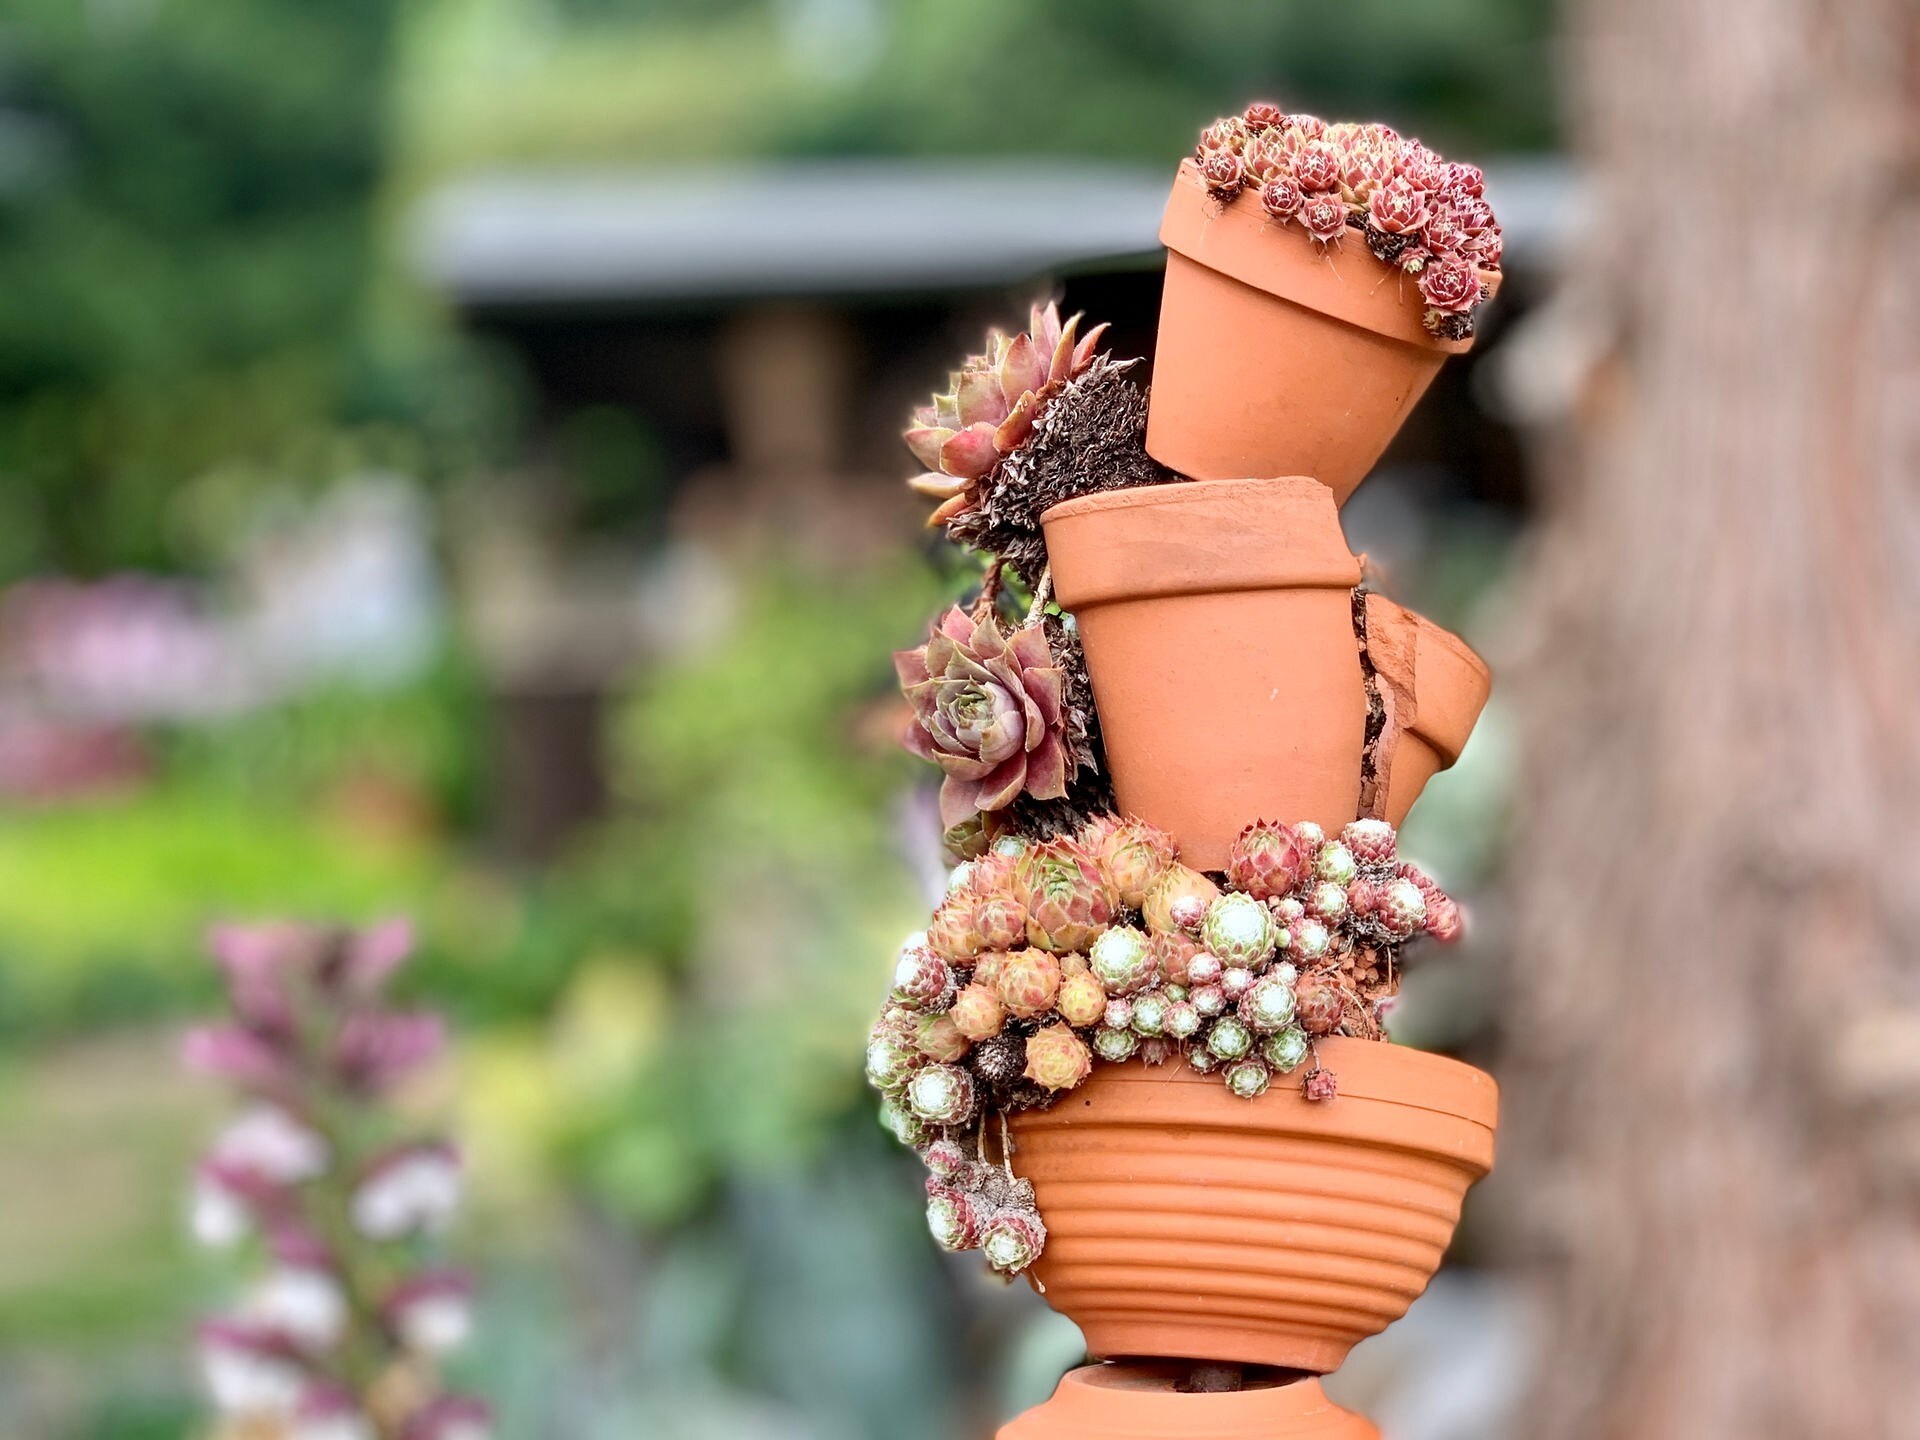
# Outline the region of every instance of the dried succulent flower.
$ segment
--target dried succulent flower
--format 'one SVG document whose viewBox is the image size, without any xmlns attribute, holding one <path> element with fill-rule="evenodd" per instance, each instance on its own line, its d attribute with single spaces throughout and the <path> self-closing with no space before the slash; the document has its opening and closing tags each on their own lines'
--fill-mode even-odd
<svg viewBox="0 0 1920 1440">
<path fill-rule="evenodd" d="M 974 814 L 1001 810 L 1022 794 L 1046 801 L 1066 794 L 1067 760 L 1063 736 L 1062 677 L 1039 626 L 1028 626 L 1005 636 L 991 614 L 977 621 L 956 606 L 940 621 L 926 647 L 894 654 L 902 689 L 914 709 L 915 721 L 907 736 L 908 748 L 939 765 L 944 774 L 940 800 L 942 824 L 953 827 Z"/>
</svg>

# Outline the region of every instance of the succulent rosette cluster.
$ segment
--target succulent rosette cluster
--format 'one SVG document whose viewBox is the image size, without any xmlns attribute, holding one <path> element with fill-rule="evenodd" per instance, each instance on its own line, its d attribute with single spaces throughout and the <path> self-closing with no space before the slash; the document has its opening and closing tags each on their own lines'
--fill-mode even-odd
<svg viewBox="0 0 1920 1440">
<path fill-rule="evenodd" d="M 1449 942 L 1461 933 L 1459 909 L 1430 876 L 1398 855 L 1394 829 L 1383 820 L 1357 820 L 1330 839 L 1318 825 L 1255 822 L 1236 838 L 1225 874 L 1209 875 L 1182 865 L 1171 836 L 1137 819 L 1099 815 L 1071 835 L 1043 841 L 1004 835 L 981 857 L 960 864 L 926 930 L 909 937 L 899 953 L 886 1005 L 868 1037 L 867 1068 L 887 1129 L 929 1162 L 929 1225 L 946 1249 L 982 1248 L 996 1270 L 1015 1274 L 1039 1254 L 1045 1238 L 1028 1189 L 986 1160 L 980 1142 L 989 1116 L 1050 1104 L 1085 1081 L 1097 1063 L 1185 1064 L 1251 1101 L 1294 1072 L 1307 1099 L 1326 1102 L 1338 1094 L 1336 1077 L 1315 1062 L 1316 1041 L 1335 1034 L 1378 1039 L 1399 980 L 1399 950 L 1421 935 Z"/>
<path fill-rule="evenodd" d="M 189 1065 L 231 1083 L 245 1099 L 241 1111 L 212 1144 L 195 1172 L 190 1219 L 197 1239 L 211 1248 L 251 1247 L 257 1270 L 234 1311 L 201 1325 L 198 1349 L 208 1392 L 229 1434 L 280 1434 L 291 1440 L 485 1440 L 491 1426 L 482 1401 L 443 1393 L 434 1377 L 437 1359 L 463 1343 L 471 1326 L 472 1281 L 432 1260 L 433 1240 L 449 1224 L 462 1196 L 461 1160 L 452 1144 L 402 1132 L 388 1112 L 393 1092 L 441 1055 L 446 1033 L 439 1015 L 393 1007 L 384 992 L 413 945 L 410 926 L 394 921 L 359 932 L 292 923 L 218 927 L 209 941 L 225 983 L 231 1018 L 190 1032 L 184 1050 Z"/>
<path fill-rule="evenodd" d="M 1250 192 L 1276 225 L 1297 225 L 1322 246 L 1339 242 L 1351 231 L 1363 239 L 1376 257 L 1415 278 L 1425 303 L 1424 324 L 1436 336 L 1457 341 L 1473 335 L 1476 314 L 1500 268 L 1503 234 L 1484 192 L 1484 175 L 1476 166 L 1447 162 L 1420 142 L 1381 124 L 1328 123 L 1311 115 L 1285 113 L 1269 103 L 1254 103 L 1241 115 L 1221 119 L 1203 131 L 1195 152 L 1200 175 L 1210 192 L 1224 202 Z"/>
<path fill-rule="evenodd" d="M 894 653 L 894 662 L 903 693 L 913 709 L 913 723 L 906 734 L 908 749 L 937 765 L 943 773 L 940 804 L 943 825 L 952 828 L 979 814 L 1001 811 L 1022 795 L 1048 801 L 1066 795 L 1068 774 L 1063 670 L 1055 663 L 1042 625 L 1031 624 L 1006 632 L 992 613 L 976 616 L 954 606 L 937 624 L 926 646 Z"/>
<path fill-rule="evenodd" d="M 909 483 L 920 493 L 941 502 L 929 523 L 945 523 L 973 506 L 1001 463 L 1027 441 L 1046 405 L 1093 364 L 1104 324 L 1078 337 L 1079 314 L 1062 323 L 1056 304 L 1032 306 L 1029 331 L 1012 337 L 998 330 L 990 332 L 986 353 L 969 357 L 950 378 L 949 388 L 917 411 L 904 439 L 926 472 Z"/>
</svg>

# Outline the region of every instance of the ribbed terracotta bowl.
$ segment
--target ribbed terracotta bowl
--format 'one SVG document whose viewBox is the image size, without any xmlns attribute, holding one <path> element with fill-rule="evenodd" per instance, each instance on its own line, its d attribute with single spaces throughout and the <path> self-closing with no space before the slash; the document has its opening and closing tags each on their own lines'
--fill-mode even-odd
<svg viewBox="0 0 1920 1440">
<path fill-rule="evenodd" d="M 1052 1108 L 1013 1119 L 1014 1172 L 1032 1180 L 1048 1234 L 1045 1253 L 1033 1272 L 1050 1304 L 1078 1324 L 1094 1357 L 1172 1357 L 1331 1372 L 1357 1342 L 1395 1321 L 1428 1284 L 1452 1238 L 1466 1189 L 1492 1168 L 1498 1092 L 1492 1077 L 1460 1062 L 1380 1042 L 1334 1039 L 1320 1042 L 1320 1063 L 1337 1075 L 1340 1095 L 1330 1102 L 1308 1102 L 1294 1080 L 1280 1080 L 1257 1101 L 1238 1100 L 1215 1076 L 1200 1076 L 1183 1066 L 1105 1065 Z"/>
<path fill-rule="evenodd" d="M 1175 1386 L 1187 1367 L 1097 1363 L 1068 1372 L 1048 1401 L 1001 1428 L 996 1440 L 1207 1440 L 1379 1440 L 1379 1431 L 1365 1419 L 1330 1402 L 1316 1379 L 1301 1380 L 1292 1384 L 1213 1394 L 1182 1393 Z"/>
</svg>

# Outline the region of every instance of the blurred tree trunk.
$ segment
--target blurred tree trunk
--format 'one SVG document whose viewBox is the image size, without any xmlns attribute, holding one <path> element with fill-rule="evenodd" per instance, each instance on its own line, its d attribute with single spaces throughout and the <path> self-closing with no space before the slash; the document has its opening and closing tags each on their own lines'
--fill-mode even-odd
<svg viewBox="0 0 1920 1440">
<path fill-rule="evenodd" d="M 1570 6 L 1574 146 L 1597 189 L 1588 250 L 1528 346 L 1579 357 L 1561 428 L 1543 444 L 1546 518 L 1531 563 L 1520 661 L 1506 672 L 1525 746 L 1510 884 L 1515 906 L 1503 1190 L 1550 1263 L 1540 1385 L 1518 1433 L 1535 1440 L 1913 1436 L 1920 1425 L 1920 190 L 1920 4 L 1899 0 L 1580 0 Z"/>
</svg>

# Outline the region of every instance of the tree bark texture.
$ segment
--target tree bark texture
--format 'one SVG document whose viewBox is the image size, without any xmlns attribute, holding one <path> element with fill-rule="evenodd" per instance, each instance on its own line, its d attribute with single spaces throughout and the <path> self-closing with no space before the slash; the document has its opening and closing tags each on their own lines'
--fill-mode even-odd
<svg viewBox="0 0 1920 1440">
<path fill-rule="evenodd" d="M 1508 887 L 1515 907 L 1506 1037 L 1502 1192 L 1524 1253 L 1543 1262 L 1547 1313 L 1537 1390 L 1517 1433 L 1534 1440 L 1920 1436 L 1920 2 L 1903 0 L 1573 0 L 1567 17 L 1574 145 L 1594 190 L 1587 242 L 1552 309 L 1580 375 L 1555 426 L 1538 436 L 1544 516 L 1527 563 L 1519 646 L 1501 676 L 1524 742 Z"/>
</svg>

